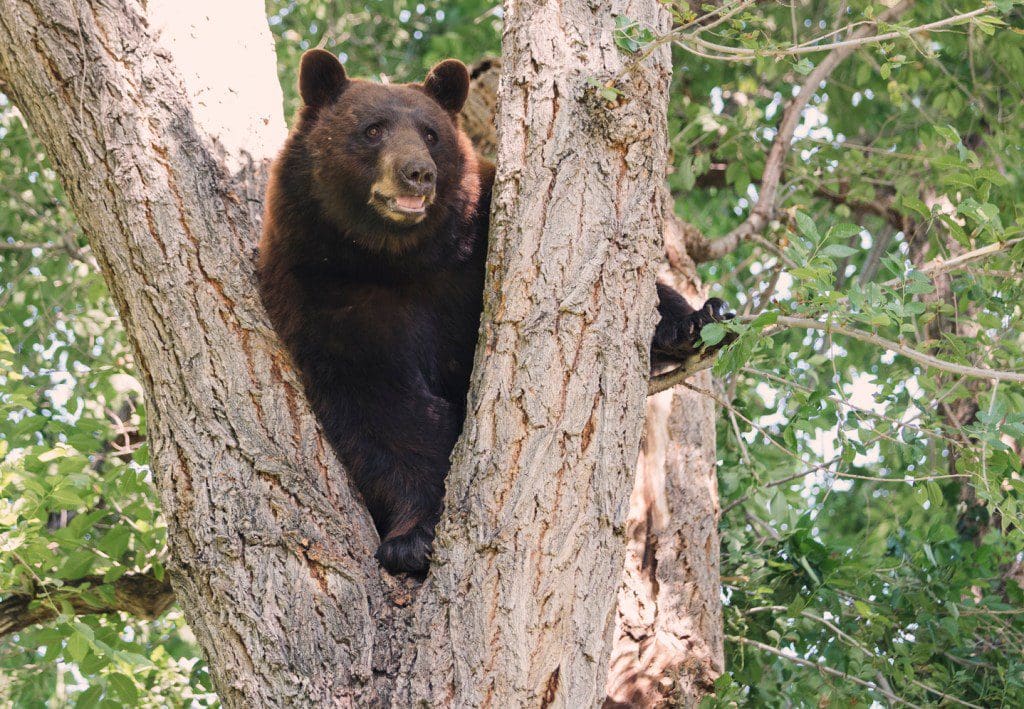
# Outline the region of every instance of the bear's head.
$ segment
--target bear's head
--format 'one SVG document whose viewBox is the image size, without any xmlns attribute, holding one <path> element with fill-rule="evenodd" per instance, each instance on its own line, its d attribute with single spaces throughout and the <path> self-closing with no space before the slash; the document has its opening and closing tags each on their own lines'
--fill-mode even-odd
<svg viewBox="0 0 1024 709">
<path fill-rule="evenodd" d="M 304 104 L 297 127 L 308 159 L 311 195 L 319 204 L 325 217 L 348 236 L 370 248 L 400 253 L 436 232 L 444 222 L 466 212 L 477 199 L 477 170 L 472 146 L 458 127 L 458 115 L 468 95 L 469 75 L 465 66 L 457 60 L 447 60 L 433 67 L 423 83 L 384 85 L 347 77 L 342 65 L 332 53 L 314 48 L 303 55 L 300 68 L 300 91 Z"/>
</svg>

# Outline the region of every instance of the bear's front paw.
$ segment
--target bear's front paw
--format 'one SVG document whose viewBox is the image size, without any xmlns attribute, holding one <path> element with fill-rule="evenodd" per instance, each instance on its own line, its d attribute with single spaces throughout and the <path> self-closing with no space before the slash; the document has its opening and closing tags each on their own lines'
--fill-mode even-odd
<svg viewBox="0 0 1024 709">
<path fill-rule="evenodd" d="M 670 359 L 684 359 L 699 352 L 697 345 L 703 327 L 711 323 L 727 321 L 735 317 L 735 313 L 731 312 L 727 303 L 719 298 L 711 298 L 699 309 L 673 322 L 661 322 L 656 332 L 655 343 L 655 352 Z M 708 350 L 716 350 L 736 338 L 728 336 Z"/>
<path fill-rule="evenodd" d="M 727 303 L 719 298 L 710 298 L 704 305 L 695 315 L 704 321 L 701 326 L 714 322 L 726 321 L 735 318 L 735 313 L 731 311 Z"/>
<path fill-rule="evenodd" d="M 433 537 L 433 533 L 419 526 L 407 533 L 386 539 L 378 548 L 375 557 L 386 570 L 394 574 L 401 573 L 425 574 L 429 566 Z"/>
</svg>

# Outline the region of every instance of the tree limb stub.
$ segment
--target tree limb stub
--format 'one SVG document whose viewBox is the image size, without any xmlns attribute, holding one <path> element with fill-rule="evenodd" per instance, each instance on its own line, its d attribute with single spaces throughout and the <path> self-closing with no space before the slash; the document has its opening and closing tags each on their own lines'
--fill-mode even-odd
<svg viewBox="0 0 1024 709">
<path fill-rule="evenodd" d="M 34 624 L 50 621 L 59 615 L 60 609 L 54 607 L 51 601 L 61 598 L 61 590 L 72 586 L 79 590 L 87 585 L 93 593 L 86 594 L 78 593 L 65 597 L 75 614 L 103 614 L 115 612 L 123 612 L 143 619 L 154 619 L 166 612 L 174 602 L 174 593 L 167 580 L 159 581 L 150 573 L 125 574 L 111 584 L 104 583 L 103 578 L 99 576 L 84 577 L 64 586 L 37 589 L 32 595 L 11 595 L 0 602 L 0 638 L 18 632 Z"/>
</svg>

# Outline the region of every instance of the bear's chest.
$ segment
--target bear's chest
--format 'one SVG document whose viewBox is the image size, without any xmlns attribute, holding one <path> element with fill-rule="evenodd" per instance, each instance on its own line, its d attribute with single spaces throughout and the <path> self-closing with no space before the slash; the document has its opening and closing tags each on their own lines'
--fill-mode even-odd
<svg viewBox="0 0 1024 709">
<path fill-rule="evenodd" d="M 416 323 L 427 323 L 442 315 L 449 299 L 443 284 L 433 283 L 423 283 L 412 285 L 337 282 L 323 286 L 313 297 L 317 304 L 316 309 L 327 316 L 327 320 L 336 327 L 346 329 L 367 330 L 407 328 Z"/>
<path fill-rule="evenodd" d="M 411 357 L 421 368 L 441 373 L 455 364 L 470 360 L 479 318 L 479 292 L 474 298 L 472 287 L 447 274 L 439 274 L 433 278 L 426 278 L 414 284 L 392 284 L 337 282 L 326 284 L 313 294 L 317 315 L 310 319 L 321 328 L 321 336 L 331 341 L 334 350 L 387 353 L 391 356 Z"/>
</svg>

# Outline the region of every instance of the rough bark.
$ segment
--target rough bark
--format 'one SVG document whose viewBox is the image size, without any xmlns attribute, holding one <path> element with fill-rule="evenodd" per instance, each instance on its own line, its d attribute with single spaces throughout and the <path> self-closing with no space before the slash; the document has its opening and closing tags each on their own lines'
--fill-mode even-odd
<svg viewBox="0 0 1024 709">
<path fill-rule="evenodd" d="M 273 56 L 261 5 L 250 1 L 0 0 L 0 77 L 47 148 L 118 306 L 146 387 L 154 472 L 169 530 L 172 585 L 207 656 L 217 689 L 226 706 L 328 705 L 595 706 L 603 700 L 625 544 L 627 508 L 643 418 L 649 338 L 654 322 L 654 270 L 662 210 L 669 53 L 660 51 L 621 81 L 627 100 L 614 107 L 599 100 L 586 80 L 615 76 L 627 61 L 613 45 L 614 15 L 624 14 L 664 31 L 668 16 L 656 1 L 507 5 L 498 178 L 485 311 L 466 431 L 457 449 L 432 572 L 423 587 L 382 574 L 371 556 L 377 542 L 372 525 L 320 433 L 255 294 L 251 255 L 258 228 L 264 168 L 284 133 Z"/>
<path fill-rule="evenodd" d="M 629 75 L 624 90 L 632 99 L 617 107 L 607 105 L 588 87 L 588 78 L 611 78 L 628 62 L 613 46 L 613 17 L 622 13 L 664 31 L 669 16 L 657 2 L 607 3 L 570 2 L 542 4 L 506 2 L 498 117 L 499 149 L 484 314 L 465 433 L 455 451 L 446 500 L 449 513 L 440 528 L 434 554 L 439 560 L 425 586 L 415 632 L 417 649 L 412 664 L 414 694 L 442 706 L 459 694 L 467 704 L 490 706 L 547 705 L 592 706 L 602 701 L 614 619 L 615 597 L 623 562 L 625 519 L 642 424 L 650 335 L 654 322 L 654 268 L 662 221 L 667 91 L 670 70 L 668 52 L 659 52 L 641 70 Z"/>
<path fill-rule="evenodd" d="M 501 73 L 501 61 L 499 57 L 484 57 L 470 66 L 471 82 L 469 95 L 460 115 L 460 125 L 470 138 L 478 153 L 490 160 L 495 160 L 498 146 L 496 121 L 497 109 L 498 85 Z"/>
<path fill-rule="evenodd" d="M 618 598 L 616 632 L 607 684 L 607 707 L 694 706 L 713 689 L 713 681 L 725 670 L 719 570 L 718 503 L 714 401 L 688 388 L 675 388 L 648 398 L 643 442 L 630 504 L 627 528 L 628 546 Z M 707 298 L 679 237 L 667 228 L 666 243 L 673 267 L 666 268 L 661 277 L 697 305 Z M 710 373 L 705 370 L 691 377 L 696 388 L 711 389 Z"/>
</svg>

